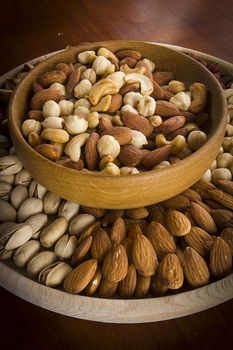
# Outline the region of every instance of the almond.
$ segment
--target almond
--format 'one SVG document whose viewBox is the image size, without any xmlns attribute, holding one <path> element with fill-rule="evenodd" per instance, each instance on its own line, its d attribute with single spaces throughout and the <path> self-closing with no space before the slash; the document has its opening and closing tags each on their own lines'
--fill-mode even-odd
<svg viewBox="0 0 233 350">
<path fill-rule="evenodd" d="M 137 235 L 133 241 L 132 254 L 132 258 L 134 265 L 136 269 L 141 275 L 146 276 L 150 276 L 154 275 L 158 266 L 158 263 L 156 254 L 150 241 L 143 235 Z"/>
<path fill-rule="evenodd" d="M 141 159 L 141 150 L 136 147 L 137 146 L 129 145 L 124 145 L 123 147 L 122 145 L 120 152 L 118 156 L 118 159 L 122 165 L 127 166 L 136 166 L 140 163 Z"/>
<path fill-rule="evenodd" d="M 233 214 L 231 211 L 224 209 L 215 209 L 214 211 L 213 209 L 211 214 L 214 220 L 218 227 L 219 227 L 222 229 L 229 227 L 232 227 L 233 229 Z"/>
<path fill-rule="evenodd" d="M 110 135 L 114 137 L 118 142 L 121 145 L 126 145 L 130 143 L 132 139 L 132 132 L 130 128 L 121 126 L 114 126 L 116 127 L 111 127 L 104 130 L 102 134 L 102 136 L 105 135 Z"/>
<path fill-rule="evenodd" d="M 85 158 L 88 170 L 94 170 L 97 168 L 99 160 L 99 154 L 97 150 L 97 143 L 100 137 L 98 133 L 94 132 L 89 136 L 89 137 L 86 142 L 85 147 Z"/>
<path fill-rule="evenodd" d="M 151 282 L 151 277 L 149 276 L 142 276 L 141 274 L 137 274 L 137 282 L 134 296 L 137 298 L 142 298 L 146 296 L 149 291 Z"/>
<path fill-rule="evenodd" d="M 171 117 L 175 116 L 180 115 L 181 112 L 179 110 L 175 105 L 167 101 L 159 100 L 158 101 L 157 99 L 156 104 L 155 114 L 160 116 L 163 117 Z"/>
<path fill-rule="evenodd" d="M 99 126 L 98 124 L 99 131 L 103 131 L 105 130 L 113 127 L 112 123 L 110 119 L 106 117 L 100 117 L 99 120 Z"/>
<path fill-rule="evenodd" d="M 233 182 L 229 180 L 218 180 L 218 184 L 220 184 L 220 185 L 223 189 L 223 190 L 227 192 L 231 195 L 233 195 Z"/>
<path fill-rule="evenodd" d="M 34 94 L 44 89 L 39 83 L 34 81 L 33 83 L 32 81 L 32 89 Z"/>
<path fill-rule="evenodd" d="M 174 79 L 174 75 L 173 72 L 166 72 L 160 71 L 162 72 L 155 72 L 153 73 L 153 77 L 154 81 L 155 81 L 160 85 L 165 85 L 170 82 L 170 81 Z"/>
<path fill-rule="evenodd" d="M 184 236 L 184 238 L 187 244 L 194 249 L 202 256 L 207 256 L 209 255 L 214 242 L 213 238 L 205 231 L 199 227 L 193 226 L 188 234 Z"/>
<path fill-rule="evenodd" d="M 118 218 L 113 224 L 111 229 L 110 238 L 112 243 L 121 243 L 124 241 L 126 234 L 126 229 L 124 221 L 122 218 Z"/>
<path fill-rule="evenodd" d="M 186 196 L 190 201 L 194 201 L 195 202 L 197 200 L 201 201 L 202 199 L 199 193 L 191 188 L 187 189 L 186 191 L 182 192 L 182 195 Z"/>
<path fill-rule="evenodd" d="M 189 220 L 183 213 L 173 209 L 169 209 L 166 214 L 166 225 L 170 233 L 171 232 L 174 236 L 179 236 L 177 237 L 183 236 L 189 233 L 191 229 L 191 224 Z"/>
<path fill-rule="evenodd" d="M 112 113 L 116 112 L 117 111 L 121 108 L 122 104 L 122 95 L 120 94 L 114 94 L 116 95 L 112 95 L 111 100 L 110 106 L 108 107 L 107 112 Z"/>
<path fill-rule="evenodd" d="M 169 102 L 170 100 L 174 95 L 173 93 L 168 90 L 164 88 L 163 87 L 164 95 L 164 100 L 165 100 Z"/>
<path fill-rule="evenodd" d="M 93 277 L 87 286 L 84 291 L 86 295 L 90 296 L 94 294 L 97 290 L 100 284 L 102 276 L 102 272 L 100 267 L 98 267 Z"/>
<path fill-rule="evenodd" d="M 143 219 L 147 217 L 149 213 L 146 207 L 141 207 L 139 208 L 127 209 L 125 212 L 128 217 L 134 220 L 138 220 Z"/>
<path fill-rule="evenodd" d="M 98 293 L 101 298 L 109 298 L 115 294 L 117 290 L 118 286 L 118 282 L 114 282 L 110 281 L 103 277 L 102 278 L 99 287 Z"/>
<path fill-rule="evenodd" d="M 105 227 L 114 223 L 117 218 L 122 217 L 124 213 L 124 210 L 120 209 L 116 210 L 108 210 L 102 219 L 102 226 Z"/>
<path fill-rule="evenodd" d="M 155 81 L 152 79 L 153 87 L 153 91 L 151 95 L 149 96 L 151 96 L 156 100 L 162 100 L 164 99 L 164 95 L 165 95 L 164 91 L 160 85 Z M 153 76 L 151 77 L 153 78 Z"/>
<path fill-rule="evenodd" d="M 64 97 L 59 90 L 50 88 L 46 89 L 39 91 L 32 97 L 30 104 L 30 108 L 33 110 L 42 110 L 43 106 L 46 101 L 52 100 L 56 102 L 57 102 L 61 100 L 65 98 Z"/>
<path fill-rule="evenodd" d="M 169 154 L 170 154 L 172 147 L 171 145 L 166 145 L 168 146 L 164 146 L 149 152 L 149 153 L 145 155 L 142 161 L 143 167 L 147 168 L 145 169 L 150 169 L 154 167 L 154 166 L 167 159 Z"/>
<path fill-rule="evenodd" d="M 114 244 L 105 257 L 103 263 L 102 271 L 105 278 L 111 282 L 118 282 L 124 279 L 127 273 L 128 269 L 128 260 L 126 252 L 124 246 L 120 244 Z"/>
<path fill-rule="evenodd" d="M 232 256 L 233 254 L 233 228 L 227 228 L 223 230 L 221 234 L 221 238 L 223 238 L 225 242 L 226 242 L 230 249 Z"/>
<path fill-rule="evenodd" d="M 190 202 L 190 211 L 191 215 L 197 226 L 198 226 L 210 234 L 214 234 L 217 232 L 217 228 L 213 218 L 212 217 L 208 212 L 208 211 L 198 204 L 193 202 Z"/>
<path fill-rule="evenodd" d="M 89 259 L 81 264 L 68 274 L 65 279 L 63 285 L 65 290 L 70 293 L 77 294 L 81 292 L 89 283 L 93 277 L 97 269 L 97 260 L 93 259 Z"/>
<path fill-rule="evenodd" d="M 39 79 L 38 83 L 44 87 L 49 87 L 51 84 L 56 83 L 64 84 L 65 80 L 66 82 L 66 77 L 65 73 L 59 70 L 54 70 L 47 72 L 42 75 Z"/>
<path fill-rule="evenodd" d="M 103 217 L 106 212 L 106 209 L 98 208 L 94 208 L 82 205 L 81 207 L 83 212 L 89 214 L 93 215 L 95 218 L 99 218 Z"/>
<path fill-rule="evenodd" d="M 151 289 L 152 293 L 156 296 L 162 296 L 166 293 L 168 289 L 167 285 L 163 284 L 161 280 L 158 278 L 157 274 L 153 276 L 152 275 L 151 282 Z"/>
<path fill-rule="evenodd" d="M 230 249 L 226 242 L 221 237 L 217 237 L 214 242 L 213 247 L 210 254 L 210 270 L 213 276 L 218 277 L 223 277 L 225 276 L 231 271 L 232 267 L 232 257 Z"/>
<path fill-rule="evenodd" d="M 124 86 L 119 90 L 119 92 L 123 97 L 126 93 L 131 92 L 138 92 L 140 89 L 140 84 L 138 83 L 131 83 L 131 84 Z"/>
<path fill-rule="evenodd" d="M 90 250 L 91 256 L 95 259 L 100 263 L 102 262 L 106 254 L 111 248 L 112 245 L 109 237 L 107 233 L 104 229 L 100 228 L 94 233 L 92 244 Z"/>
<path fill-rule="evenodd" d="M 67 77 L 71 74 L 72 70 L 71 66 L 69 64 L 65 63 L 59 63 L 55 66 L 55 70 L 62 71 L 66 76 Z"/>
<path fill-rule="evenodd" d="M 42 121 L 44 120 L 43 113 L 41 110 L 30 110 L 27 115 L 28 118 L 30 119 L 34 119 L 38 121 Z"/>
<path fill-rule="evenodd" d="M 122 115 L 122 120 L 125 126 L 130 128 L 131 129 L 136 130 L 141 132 L 147 137 L 149 137 L 153 131 L 153 128 L 149 120 L 139 115 L 132 113 L 127 112 Z"/>
<path fill-rule="evenodd" d="M 132 239 L 130 240 L 134 240 L 137 235 L 139 234 L 143 234 L 142 229 L 139 223 L 135 222 L 133 222 L 130 226 L 129 228 L 128 226 L 127 234 L 127 238 Z"/>
<path fill-rule="evenodd" d="M 55 161 L 59 159 L 60 155 L 60 153 L 54 145 L 50 144 L 40 144 L 35 147 L 35 149 L 36 151 L 43 156 L 53 161 Z"/>
<path fill-rule="evenodd" d="M 127 237 L 128 238 L 125 238 L 122 244 L 124 247 L 125 248 L 128 259 L 128 262 L 131 263 L 132 261 L 132 248 L 133 240 Z"/>
<path fill-rule="evenodd" d="M 164 226 L 165 226 L 165 211 L 164 207 L 160 204 L 155 204 L 148 207 L 147 207 L 149 211 L 149 218 L 151 221 L 155 221 L 159 223 Z"/>
<path fill-rule="evenodd" d="M 224 192 L 220 190 L 216 189 L 217 190 L 209 190 L 208 192 L 210 196 L 210 198 L 219 202 L 225 207 L 231 210 L 233 210 L 233 196 L 228 193 Z"/>
<path fill-rule="evenodd" d="M 67 94 L 72 94 L 73 91 L 75 86 L 79 83 L 81 75 L 81 71 L 78 69 L 74 70 L 70 75 L 68 81 L 66 85 L 66 90 Z"/>
<path fill-rule="evenodd" d="M 133 264 L 131 264 L 128 266 L 128 270 L 126 275 L 124 279 L 119 282 L 118 290 L 121 297 L 125 298 L 129 298 L 132 297 L 136 288 L 137 281 L 137 277 L 136 270 Z"/>
<path fill-rule="evenodd" d="M 165 255 L 160 263 L 158 268 L 157 275 L 160 280 L 162 284 L 166 285 L 169 289 L 178 289 L 182 287 L 184 279 L 183 269 L 179 258 L 176 254 L 172 254 L 170 253 L 166 255 Z"/>
<path fill-rule="evenodd" d="M 134 58 L 130 57 L 126 57 L 122 59 L 119 62 L 119 66 L 127 64 L 129 68 L 134 68 L 136 66 L 137 62 L 138 61 Z"/>
<path fill-rule="evenodd" d="M 197 288 L 205 285 L 209 283 L 210 276 L 209 272 L 208 267 L 205 261 L 193 248 L 189 247 L 187 247 L 184 252 L 183 257 L 183 265 L 185 277 L 192 288 Z"/>
<path fill-rule="evenodd" d="M 100 227 L 101 223 L 98 221 L 96 222 L 91 225 L 82 233 L 81 234 L 78 238 L 77 245 L 79 245 L 82 241 L 88 237 L 89 237 L 97 231 Z"/>
<path fill-rule="evenodd" d="M 184 125 L 186 121 L 185 117 L 181 116 L 173 116 L 175 117 L 171 117 L 161 123 L 158 128 L 161 133 L 167 134 L 171 133 L 180 128 Z"/>
<path fill-rule="evenodd" d="M 216 189 L 216 188 L 212 183 L 204 181 L 199 181 L 191 187 L 199 193 L 203 200 L 204 199 L 210 199 L 210 196 L 208 192 L 209 190 Z"/>
<path fill-rule="evenodd" d="M 120 50 L 116 52 L 115 51 L 115 55 L 116 55 L 118 59 L 122 59 L 126 57 L 130 57 L 136 59 L 137 61 L 141 59 L 142 58 L 142 54 L 139 51 L 127 49 L 123 49 L 121 50 Z"/>
<path fill-rule="evenodd" d="M 163 225 L 162 225 L 158 222 L 152 221 L 148 226 L 146 235 L 153 247 L 159 260 L 161 260 L 166 254 L 170 253 L 174 253 L 176 250 L 176 244 L 172 236 Z"/>
<path fill-rule="evenodd" d="M 88 237 L 86 237 L 76 248 L 72 256 L 71 260 L 71 264 L 72 266 L 76 266 L 84 259 L 88 252 L 91 246 L 92 242 L 92 236 Z"/>
<path fill-rule="evenodd" d="M 188 198 L 182 194 L 180 194 L 178 195 L 173 197 L 165 201 L 161 202 L 161 203 L 165 208 L 169 208 L 177 210 L 184 210 L 190 207 L 190 202 Z"/>
</svg>

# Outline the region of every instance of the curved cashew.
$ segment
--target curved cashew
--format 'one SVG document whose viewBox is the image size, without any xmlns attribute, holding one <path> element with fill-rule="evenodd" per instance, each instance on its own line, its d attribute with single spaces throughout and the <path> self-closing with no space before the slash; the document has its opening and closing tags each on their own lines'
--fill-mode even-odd
<svg viewBox="0 0 233 350">
<path fill-rule="evenodd" d="M 71 160 L 75 162 L 79 161 L 81 153 L 81 148 L 86 142 L 90 135 L 91 134 L 86 133 L 82 133 L 72 138 L 66 145 L 64 150 L 65 154 L 69 156 Z"/>
<path fill-rule="evenodd" d="M 168 145 L 172 145 L 171 154 L 175 155 L 181 151 L 183 150 L 183 149 L 186 145 L 186 141 L 185 137 L 181 135 L 177 135 L 174 139 L 170 141 L 166 140 L 165 136 L 162 134 L 160 134 L 156 136 L 155 141 L 157 147 L 162 147 Z"/>
<path fill-rule="evenodd" d="M 144 74 L 146 70 L 145 67 L 139 67 L 131 68 L 126 64 L 120 66 L 120 71 L 122 71 L 125 75 L 126 73 L 126 75 L 135 73 L 136 74 Z"/>
<path fill-rule="evenodd" d="M 119 90 L 119 88 L 118 84 L 114 81 L 110 79 L 102 79 L 92 86 L 91 90 L 89 92 L 89 99 L 92 105 L 97 105 L 102 97 L 106 95 L 117 94 Z"/>
<path fill-rule="evenodd" d="M 120 175 L 121 172 L 120 171 L 119 167 L 113 163 L 108 163 L 106 166 L 99 174 L 104 175 Z"/>
<path fill-rule="evenodd" d="M 103 112 L 107 111 L 110 106 L 112 98 L 112 96 L 110 95 L 106 95 L 105 97 L 101 98 L 100 102 L 95 106 L 91 107 L 90 110 L 92 112 Z"/>
<path fill-rule="evenodd" d="M 115 55 L 115 54 L 111 52 L 111 51 L 106 48 L 100 48 L 98 51 L 97 55 L 100 56 L 102 56 L 110 60 L 114 65 L 118 65 L 119 60 L 118 59 Z"/>
<path fill-rule="evenodd" d="M 192 113 L 198 113 L 203 111 L 206 105 L 207 101 L 207 89 L 205 85 L 201 83 L 194 83 L 190 86 L 189 91 L 191 92 L 191 96 L 192 100 L 189 109 Z"/>
<path fill-rule="evenodd" d="M 231 98 L 229 97 L 233 96 L 233 88 L 229 88 L 229 89 L 224 90 L 224 94 L 226 99 Z"/>
<path fill-rule="evenodd" d="M 114 159 L 111 155 L 107 155 L 105 156 L 100 160 L 99 164 L 99 168 L 101 171 L 105 168 L 108 163 L 114 163 Z"/>
<path fill-rule="evenodd" d="M 107 79 L 110 79 L 117 83 L 119 87 L 119 89 L 124 86 L 125 82 L 124 79 L 125 75 L 126 74 L 120 71 L 116 71 L 118 72 L 115 72 L 107 76 Z"/>
<path fill-rule="evenodd" d="M 77 57 L 79 62 L 83 64 L 88 64 L 93 62 L 96 58 L 97 57 L 95 51 L 86 51 L 79 53 Z"/>
<path fill-rule="evenodd" d="M 127 84 L 136 83 L 140 83 L 141 90 L 141 94 L 144 95 L 150 95 L 153 91 L 153 84 L 151 80 L 147 77 L 145 75 L 136 73 L 132 73 L 125 76 L 125 78 L 124 78 Z"/>
</svg>

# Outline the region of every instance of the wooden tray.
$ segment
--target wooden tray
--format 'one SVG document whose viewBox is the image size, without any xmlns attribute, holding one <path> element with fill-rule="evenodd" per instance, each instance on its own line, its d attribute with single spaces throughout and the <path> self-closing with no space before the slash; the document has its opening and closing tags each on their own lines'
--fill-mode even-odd
<svg viewBox="0 0 233 350">
<path fill-rule="evenodd" d="M 23 275 L 20 270 L 14 267 L 12 262 L 0 262 L 0 285 L 7 290 L 17 296 L 36 305 L 54 312 L 77 318 L 102 322 L 123 323 L 138 323 L 151 322 L 171 319 L 195 313 L 212 307 L 227 301 L 233 297 L 233 273 L 226 277 L 218 281 L 201 288 L 177 294 L 162 297 L 141 299 L 138 300 L 106 299 L 69 294 L 65 292 L 47 287 L 36 282 Z M 163 45 L 187 53 L 192 53 L 209 62 L 215 61 L 220 64 L 225 73 L 233 75 L 233 64 L 212 56 L 193 50 L 171 45 Z M 0 87 L 6 78 L 13 76 L 22 69 L 23 65 L 14 69 L 0 77 Z M 30 61 L 32 64 L 53 54 L 52 53 Z"/>
</svg>

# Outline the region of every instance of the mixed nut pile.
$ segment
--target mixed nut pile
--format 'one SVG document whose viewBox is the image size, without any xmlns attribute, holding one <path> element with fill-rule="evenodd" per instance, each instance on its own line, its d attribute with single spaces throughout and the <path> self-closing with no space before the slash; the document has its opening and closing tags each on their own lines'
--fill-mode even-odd
<svg viewBox="0 0 233 350">
<path fill-rule="evenodd" d="M 49 159 L 63 165 L 82 171 L 94 171 L 98 173 L 111 175 L 132 174 L 156 168 L 163 161 L 160 166 L 168 166 L 174 162 L 174 158 L 183 159 L 202 146 L 207 139 L 207 135 L 199 129 L 206 123 L 208 116 L 206 112 L 207 98 L 207 87 L 201 83 L 196 82 L 187 87 L 184 82 L 176 80 L 173 73 L 157 71 L 154 63 L 135 50 L 120 50 L 114 53 L 103 47 L 96 51 L 85 51 L 78 54 L 76 63 L 58 63 L 55 67 L 38 78 L 32 85 L 33 95 L 30 102 L 30 107 L 25 120 L 22 125 L 22 131 L 29 144 L 39 153 Z"/>
<path fill-rule="evenodd" d="M 64 200 L 37 183 L 23 167 L 7 134 L 7 120 L 5 116 L 5 106 L 1 104 L 1 125 L 6 128 L 6 133 L 0 137 L 0 260 L 12 259 L 19 271 L 26 272 L 32 278 L 49 287 L 59 287 L 70 293 L 108 297 L 116 295 L 125 298 L 142 298 L 153 295 L 160 296 L 175 290 L 179 292 L 187 290 L 187 286 L 194 288 L 201 287 L 232 272 L 233 238 L 233 184 L 232 180 L 233 166 L 233 87 L 232 80 L 220 74 L 218 78 L 224 86 L 229 109 L 228 121 L 225 137 L 218 156 L 201 180 L 188 190 L 166 201 L 146 207 L 123 210 L 108 210 L 84 206 Z M 8 80 L 5 84 L 13 84 L 25 74 L 23 70 L 13 79 Z M 6 94 L 1 91 L 0 97 L 8 95 L 10 88 Z M 27 64 L 26 69 L 30 68 Z"/>
</svg>

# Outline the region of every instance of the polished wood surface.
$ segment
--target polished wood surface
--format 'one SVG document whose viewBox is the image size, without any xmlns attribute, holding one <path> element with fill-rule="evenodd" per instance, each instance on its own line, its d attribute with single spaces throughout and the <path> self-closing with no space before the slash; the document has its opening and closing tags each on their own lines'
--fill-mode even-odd
<svg viewBox="0 0 233 350">
<path fill-rule="evenodd" d="M 0 65 L 0 74 L 5 72 L 24 62 L 46 53 L 64 48 L 68 45 L 75 45 L 80 42 L 117 39 L 130 39 L 145 40 L 173 44 L 191 48 L 211 54 L 233 62 L 233 14 L 231 2 L 224 0 L 217 2 L 206 0 L 174 1 L 136 0 L 74 1 L 76 0 L 23 1 L 1 1 L 0 42 L 1 46 Z M 233 300 L 227 302 L 212 309 L 178 319 L 148 324 L 124 325 L 106 324 L 75 319 L 50 312 L 32 305 L 16 297 L 0 288 L 1 326 L 0 340 L 2 349 L 97 349 L 167 349 L 226 349 L 231 348 L 233 339 Z"/>
</svg>

